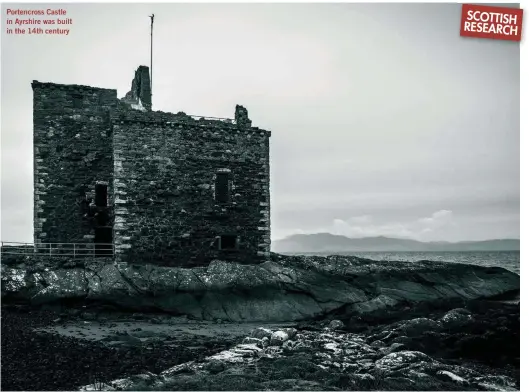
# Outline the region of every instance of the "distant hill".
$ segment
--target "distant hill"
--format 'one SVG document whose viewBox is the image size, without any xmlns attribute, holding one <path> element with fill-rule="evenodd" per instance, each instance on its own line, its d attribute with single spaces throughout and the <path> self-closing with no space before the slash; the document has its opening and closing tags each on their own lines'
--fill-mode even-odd
<svg viewBox="0 0 529 392">
<path fill-rule="evenodd" d="M 317 234 L 297 234 L 272 242 L 272 251 L 279 253 L 331 253 L 354 252 L 385 252 L 402 251 L 406 252 L 417 251 L 503 251 L 520 250 L 520 239 L 500 239 L 481 241 L 447 242 L 424 242 L 408 239 L 402 239 L 385 237 L 381 236 L 377 237 L 353 238 L 327 233 L 319 233 Z"/>
</svg>

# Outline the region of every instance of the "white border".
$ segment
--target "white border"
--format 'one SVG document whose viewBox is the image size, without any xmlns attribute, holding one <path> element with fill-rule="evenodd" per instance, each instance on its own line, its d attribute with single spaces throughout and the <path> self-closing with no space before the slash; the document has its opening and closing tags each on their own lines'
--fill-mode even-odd
<svg viewBox="0 0 529 392">
<path fill-rule="evenodd" d="M 527 167 L 529 161 L 527 156 L 523 152 L 529 152 L 528 122 L 529 110 L 528 94 L 529 66 L 529 44 L 527 44 L 529 37 L 527 8 L 528 0 L 522 0 L 520 3 L 520 8 L 524 9 L 525 16 L 522 30 L 522 40 L 520 46 L 520 57 L 521 61 L 520 68 L 520 103 L 521 107 L 520 130 L 520 162 L 521 166 L 520 177 L 520 190 L 521 194 L 520 217 L 520 239 L 521 243 L 520 260 L 520 272 L 524 270 L 525 242 L 527 238 L 528 229 L 526 219 L 528 210 L 523 200 L 529 200 L 528 181 L 527 175 L 524 176 L 523 169 Z M 78 0 L 74 0 L 67 2 L 58 2 L 38 0 L 28 1 L 10 2 L 11 4 L 20 3 L 86 3 L 86 1 Z M 529 324 L 523 316 L 527 314 L 527 311 L 523 309 L 526 303 L 522 301 L 522 316 L 520 320 L 522 332 L 525 328 L 529 328 Z M 527 383 L 527 376 L 523 370 L 525 362 L 521 361 L 521 382 L 520 387 L 522 391 Z M 527 339 L 523 333 L 522 334 L 520 345 L 520 349 L 522 353 L 528 352 L 527 348 L 529 348 Z M 521 273 L 521 297 L 526 297 L 524 283 L 529 283 L 529 278 L 526 278 L 525 273 Z M 91 3 L 147 3 L 144 1 L 114 1 L 96 0 Z M 481 4 L 492 3 L 497 4 L 514 2 L 503 2 L 485 1 L 481 0 L 476 2 L 467 2 L 473 4 Z M 226 3 L 226 1 L 210 0 L 211 1 L 199 0 L 195 0 L 194 3 Z M 328 3 L 325 1 L 307 1 L 291 0 L 290 3 Z M 283 3 L 283 1 L 268 0 L 259 2 L 274 3 Z M 241 3 L 256 2 L 258 1 L 231 1 L 228 3 Z M 387 1 L 371 1 L 374 2 L 399 3 L 399 1 L 385 0 Z M 426 3 L 435 1 L 407 1 L 410 3 Z M 160 0 L 159 3 L 177 3 L 173 1 L 166 1 Z M 333 3 L 347 3 L 350 1 L 343 1 L 337 0 Z M 1 115 L 1 97 L 0 99 L 0 117 Z M 0 62 L 0 76 L 1 74 L 1 60 Z M 0 203 L 1 201 L 1 188 L 0 190 Z M 3 27 L 3 16 L 2 19 L 2 29 Z"/>
<path fill-rule="evenodd" d="M 520 45 L 520 153 L 520 247 L 520 282 L 521 280 L 520 291 L 521 304 L 520 327 L 521 331 L 520 346 L 521 355 L 528 352 L 529 344 L 527 337 L 523 332 L 529 325 L 526 318 L 522 316 L 527 315 L 525 282 L 529 284 L 527 274 L 523 273 L 524 267 L 524 257 L 526 254 L 526 243 L 528 230 L 527 225 L 527 201 L 529 197 L 527 173 L 525 176 L 524 171 L 528 165 L 528 157 L 523 153 L 528 151 L 529 145 L 529 139 L 527 135 L 528 130 L 528 112 L 529 104 L 528 100 L 529 60 L 528 27 L 527 16 L 529 1 L 521 0 L 519 5 L 524 11 L 524 17 L 522 29 L 522 39 Z M 529 375 L 525 371 L 527 362 L 521 356 L 520 361 L 520 391 L 526 390 L 525 386 L 529 384 L 528 380 Z"/>
</svg>

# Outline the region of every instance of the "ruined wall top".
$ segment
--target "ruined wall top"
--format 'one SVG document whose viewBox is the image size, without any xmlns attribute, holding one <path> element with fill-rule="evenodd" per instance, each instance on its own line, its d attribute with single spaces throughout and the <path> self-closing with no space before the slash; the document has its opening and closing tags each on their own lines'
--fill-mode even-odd
<svg viewBox="0 0 529 392">
<path fill-rule="evenodd" d="M 241 105 L 236 105 L 234 119 L 189 115 L 183 112 L 173 113 L 157 111 L 152 111 L 152 93 L 151 89 L 149 67 L 143 65 L 138 67 L 131 83 L 131 90 L 121 99 L 117 99 L 117 90 L 78 85 L 66 85 L 51 83 L 44 83 L 34 80 L 32 84 L 33 89 L 42 88 L 64 90 L 68 94 L 96 94 L 100 97 L 98 101 L 86 99 L 86 105 L 90 104 L 95 108 L 115 109 L 110 111 L 110 118 L 116 122 L 132 122 L 155 123 L 168 127 L 191 126 L 195 127 L 231 130 L 238 132 L 245 132 L 260 133 L 270 138 L 271 132 L 252 126 L 252 122 L 249 118 L 247 109 Z"/>
<path fill-rule="evenodd" d="M 41 82 L 37 80 L 33 80 L 31 84 L 33 91 L 37 88 L 55 89 L 69 91 L 73 92 L 98 93 L 102 92 L 113 95 L 112 94 L 117 96 L 117 89 L 112 89 L 90 86 L 85 85 L 69 84 L 60 84 L 49 82 Z"/>
<path fill-rule="evenodd" d="M 114 109 L 118 101 L 117 96 L 117 90 L 83 85 L 73 85 L 59 84 L 48 82 L 40 82 L 34 79 L 31 84 L 34 93 L 34 97 L 40 97 L 38 104 L 35 102 L 34 109 L 40 111 L 44 110 L 51 111 L 55 113 L 63 112 L 71 109 L 97 111 L 101 109 Z"/>
<path fill-rule="evenodd" d="M 136 71 L 131 84 L 131 89 L 122 100 L 136 109 L 148 111 L 151 111 L 152 107 L 152 94 L 150 80 L 149 67 L 141 65 Z"/>
<path fill-rule="evenodd" d="M 246 108 L 241 105 L 236 105 L 235 114 L 235 118 L 236 124 L 242 127 L 251 127 L 252 123 L 248 116 L 248 111 Z"/>
</svg>

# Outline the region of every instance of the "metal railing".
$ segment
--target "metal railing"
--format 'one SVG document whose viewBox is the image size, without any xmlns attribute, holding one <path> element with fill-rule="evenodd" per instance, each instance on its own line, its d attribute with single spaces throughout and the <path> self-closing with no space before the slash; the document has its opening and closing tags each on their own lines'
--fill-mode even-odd
<svg viewBox="0 0 529 392">
<path fill-rule="evenodd" d="M 96 257 L 113 257 L 115 253 L 115 244 L 107 243 L 29 243 L 7 242 L 1 241 L 1 255 L 35 255 L 53 257 L 71 257 L 75 258 Z"/>
<path fill-rule="evenodd" d="M 234 119 L 228 118 L 210 117 L 195 115 L 186 115 L 196 120 L 215 121 L 219 121 L 234 124 L 236 124 L 236 120 Z"/>
</svg>

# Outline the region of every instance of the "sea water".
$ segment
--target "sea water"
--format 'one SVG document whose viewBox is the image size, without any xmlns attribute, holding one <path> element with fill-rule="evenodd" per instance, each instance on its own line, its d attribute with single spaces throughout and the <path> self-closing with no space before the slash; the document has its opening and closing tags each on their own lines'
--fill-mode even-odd
<svg viewBox="0 0 529 392">
<path fill-rule="evenodd" d="M 435 252 L 431 252 L 349 252 L 345 254 L 376 260 L 385 260 L 408 261 L 412 262 L 416 261 L 425 260 L 451 262 L 471 264 L 483 266 L 492 266 L 503 267 L 520 275 L 520 251 L 469 251 L 459 252 L 455 251 Z"/>
</svg>

